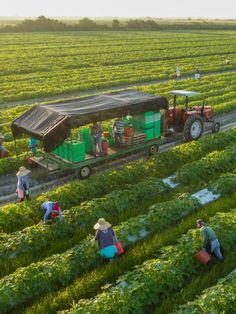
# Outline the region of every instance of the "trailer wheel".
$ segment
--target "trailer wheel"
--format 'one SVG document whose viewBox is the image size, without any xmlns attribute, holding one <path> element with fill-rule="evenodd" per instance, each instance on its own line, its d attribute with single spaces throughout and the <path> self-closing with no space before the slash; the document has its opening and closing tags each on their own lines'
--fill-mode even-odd
<svg viewBox="0 0 236 314">
<path fill-rule="evenodd" d="M 192 115 L 187 119 L 185 124 L 184 127 L 184 137 L 186 140 L 187 141 L 196 140 L 201 137 L 201 136 L 203 132 L 203 119 L 198 115 Z"/>
<path fill-rule="evenodd" d="M 153 155 L 157 153 L 158 151 L 158 145 L 156 144 L 151 145 L 148 149 L 148 151 L 149 155 Z"/>
<path fill-rule="evenodd" d="M 212 127 L 212 133 L 218 133 L 220 129 L 220 123 L 218 122 L 213 122 Z"/>
<path fill-rule="evenodd" d="M 85 179 L 89 177 L 91 174 L 92 169 L 91 168 L 90 166 L 85 166 L 80 169 L 79 170 L 79 175 L 81 179 Z"/>
</svg>

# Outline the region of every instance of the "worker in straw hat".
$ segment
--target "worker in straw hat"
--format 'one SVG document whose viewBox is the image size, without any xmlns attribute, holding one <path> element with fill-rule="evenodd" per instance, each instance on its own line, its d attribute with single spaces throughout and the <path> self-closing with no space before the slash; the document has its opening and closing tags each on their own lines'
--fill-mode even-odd
<svg viewBox="0 0 236 314">
<path fill-rule="evenodd" d="M 25 198 L 28 200 L 30 199 L 29 196 L 29 179 L 28 175 L 31 171 L 27 169 L 23 166 L 22 165 L 19 169 L 19 170 L 16 175 L 18 179 L 16 193 L 17 191 L 18 197 L 20 202 L 22 202 L 26 199 Z"/>
<path fill-rule="evenodd" d="M 98 241 L 99 251 L 100 249 L 100 254 L 102 257 L 111 261 L 117 253 L 117 250 L 115 245 L 116 237 L 110 223 L 105 220 L 104 218 L 100 218 L 96 224 L 94 226 L 95 231 L 96 229 L 96 233 L 94 239 Z"/>
</svg>

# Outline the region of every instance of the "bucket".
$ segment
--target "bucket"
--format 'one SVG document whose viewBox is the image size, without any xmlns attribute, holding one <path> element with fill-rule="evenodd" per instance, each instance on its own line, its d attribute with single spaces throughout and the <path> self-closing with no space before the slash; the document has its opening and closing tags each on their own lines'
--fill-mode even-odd
<svg viewBox="0 0 236 314">
<path fill-rule="evenodd" d="M 200 261 L 201 263 L 206 264 L 211 260 L 211 256 L 206 252 L 208 251 L 202 250 L 200 251 L 196 254 L 195 255 L 196 259 Z"/>
<path fill-rule="evenodd" d="M 108 149 L 109 145 L 107 141 L 108 140 L 102 140 L 102 151 L 104 155 L 107 155 L 108 153 Z"/>
<path fill-rule="evenodd" d="M 127 137 L 131 137 L 132 135 L 132 128 L 131 127 L 128 127 L 124 128 L 124 136 Z"/>
</svg>

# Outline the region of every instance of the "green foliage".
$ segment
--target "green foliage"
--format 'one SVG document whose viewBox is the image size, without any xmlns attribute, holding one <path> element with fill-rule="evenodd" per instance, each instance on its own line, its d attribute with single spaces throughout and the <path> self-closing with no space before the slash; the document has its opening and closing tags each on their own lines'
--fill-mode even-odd
<svg viewBox="0 0 236 314">
<path fill-rule="evenodd" d="M 135 267 L 135 269 L 126 273 L 118 279 L 115 285 L 92 299 L 78 301 L 78 304 L 74 304 L 71 310 L 62 311 L 61 313 L 127 313 L 131 312 L 140 313 L 145 312 L 146 307 L 152 304 L 158 304 L 163 297 L 172 293 L 181 288 L 187 278 L 197 273 L 201 266 L 193 257 L 195 252 L 199 250 L 201 245 L 197 230 L 190 230 L 187 234 L 183 235 L 179 240 L 177 245 L 173 246 L 169 246 L 162 249 L 163 253 L 156 259 L 149 260 L 141 265 Z M 233 248 L 236 242 L 236 210 L 233 210 L 228 213 L 219 213 L 209 222 L 217 232 L 219 237 L 226 247 L 226 252 Z M 227 227 L 227 231 L 222 233 L 221 224 Z"/>
<path fill-rule="evenodd" d="M 203 292 L 195 301 L 189 302 L 185 305 L 181 306 L 180 309 L 173 313 L 180 314 L 187 314 L 191 313 L 196 314 L 219 313 L 223 313 L 228 314 L 234 313 L 236 308 L 236 270 L 234 270 L 226 277 L 219 280 L 218 284 L 203 291 Z"/>
</svg>

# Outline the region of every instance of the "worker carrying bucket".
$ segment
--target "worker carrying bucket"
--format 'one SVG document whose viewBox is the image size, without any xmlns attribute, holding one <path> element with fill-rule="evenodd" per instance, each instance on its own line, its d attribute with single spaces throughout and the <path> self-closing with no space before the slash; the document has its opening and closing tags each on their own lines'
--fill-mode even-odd
<svg viewBox="0 0 236 314">
<path fill-rule="evenodd" d="M 203 246 L 202 250 L 195 255 L 196 258 L 203 263 L 206 264 L 210 261 L 212 253 L 219 260 L 223 260 L 223 256 L 221 252 L 219 240 L 218 240 L 216 235 L 213 229 L 205 224 L 201 219 L 196 220 L 197 228 L 200 228 L 203 240 Z"/>
</svg>

